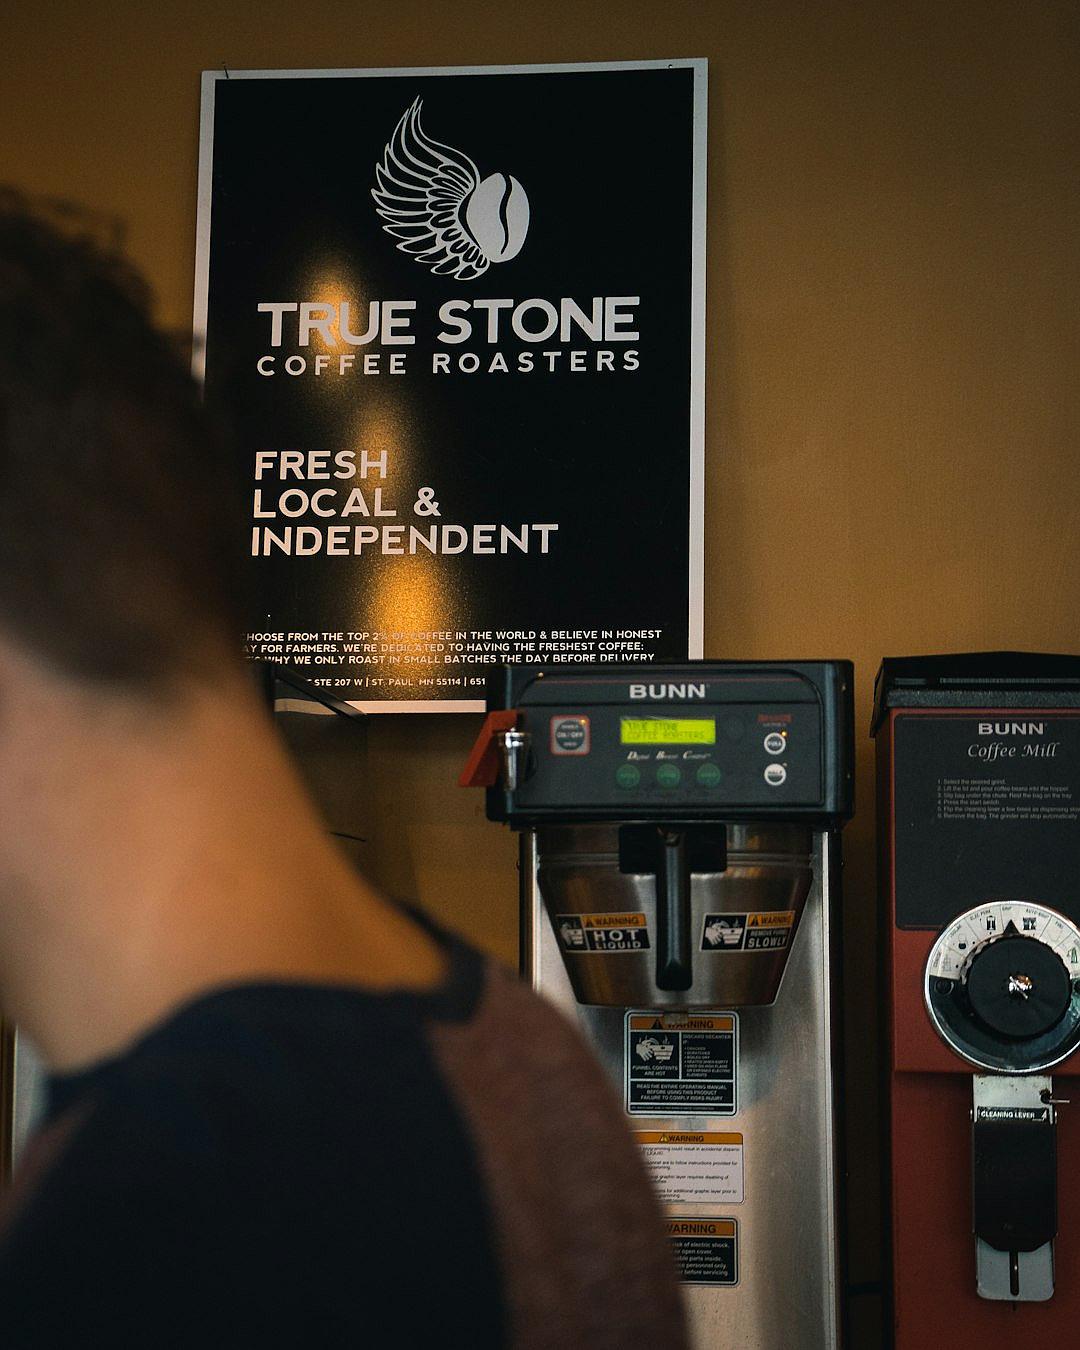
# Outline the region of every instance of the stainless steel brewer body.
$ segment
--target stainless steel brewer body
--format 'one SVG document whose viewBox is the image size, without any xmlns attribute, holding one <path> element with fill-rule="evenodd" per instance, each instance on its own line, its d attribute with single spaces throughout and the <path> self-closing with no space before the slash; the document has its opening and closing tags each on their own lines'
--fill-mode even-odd
<svg viewBox="0 0 1080 1350">
<path fill-rule="evenodd" d="M 633 1116 L 627 1122 L 635 1133 L 740 1134 L 743 1159 L 742 1199 L 736 1203 L 667 1203 L 664 1208 L 672 1224 L 698 1217 L 731 1219 L 737 1226 L 737 1271 L 734 1285 L 684 1284 L 696 1350 L 825 1350 L 839 1345 L 841 1276 L 835 1083 L 839 1063 L 833 1004 L 836 929 L 838 840 L 832 832 L 813 835 L 813 878 L 775 1005 L 731 1008 L 738 1028 L 738 1099 L 735 1113 Z M 575 1020 L 625 1098 L 626 1014 L 632 1008 L 591 1006 L 576 1000 L 540 890 L 537 834 L 529 830 L 521 838 L 524 967 L 531 984 Z"/>
<path fill-rule="evenodd" d="M 840 825 L 851 812 L 851 667 L 846 663 L 693 663 L 667 667 L 507 668 L 489 683 L 489 717 L 463 781 L 488 785 L 487 815 L 521 830 L 522 968 L 535 987 L 577 1022 L 609 1074 L 658 1191 L 699 1350 L 832 1350 L 840 1344 L 841 1263 L 836 1118 L 838 1053 L 834 1033 Z"/>
</svg>

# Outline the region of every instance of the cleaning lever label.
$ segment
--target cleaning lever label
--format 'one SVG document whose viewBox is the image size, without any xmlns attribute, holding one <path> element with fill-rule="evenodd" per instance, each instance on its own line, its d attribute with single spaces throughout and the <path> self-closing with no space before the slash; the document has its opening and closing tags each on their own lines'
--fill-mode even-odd
<svg viewBox="0 0 1080 1350">
<path fill-rule="evenodd" d="M 1012 1122 L 1016 1121 L 1052 1124 L 1049 1107 L 977 1106 L 975 1118 L 977 1122 Z"/>
</svg>

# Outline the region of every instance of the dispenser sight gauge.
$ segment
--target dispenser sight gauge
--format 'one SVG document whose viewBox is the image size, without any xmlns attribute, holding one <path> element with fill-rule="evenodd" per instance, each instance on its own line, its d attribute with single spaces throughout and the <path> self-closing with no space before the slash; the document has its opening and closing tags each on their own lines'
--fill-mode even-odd
<svg viewBox="0 0 1080 1350">
<path fill-rule="evenodd" d="M 1031 902 L 991 902 L 960 914 L 938 937 L 928 959 L 925 977 L 925 1002 L 934 1027 L 950 1047 L 978 1068 L 1011 1074 L 1040 1072 L 1058 1063 L 1080 1046 L 1080 929 L 1059 912 Z"/>
</svg>

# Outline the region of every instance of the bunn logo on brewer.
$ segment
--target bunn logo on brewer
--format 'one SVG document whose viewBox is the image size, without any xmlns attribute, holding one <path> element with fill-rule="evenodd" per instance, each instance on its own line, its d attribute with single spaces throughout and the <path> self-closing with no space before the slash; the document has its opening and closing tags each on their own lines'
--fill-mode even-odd
<svg viewBox="0 0 1080 1350">
<path fill-rule="evenodd" d="M 1044 722 L 1022 721 L 1005 721 L 1001 722 L 978 722 L 978 734 L 983 736 L 988 735 L 1044 735 Z"/>
<path fill-rule="evenodd" d="M 653 684 L 630 684 L 629 689 L 629 697 L 636 700 L 703 699 L 707 696 L 705 684 L 681 683 L 673 683 Z"/>
<path fill-rule="evenodd" d="M 518 179 L 495 171 L 482 179 L 471 157 L 426 135 L 419 118 L 423 102 L 418 96 L 402 116 L 375 171 L 377 185 L 371 192 L 385 231 L 400 242 L 395 246 L 435 273 L 463 281 L 479 278 L 491 264 L 509 261 L 520 252 L 529 230 L 530 210 L 527 194 Z"/>
</svg>

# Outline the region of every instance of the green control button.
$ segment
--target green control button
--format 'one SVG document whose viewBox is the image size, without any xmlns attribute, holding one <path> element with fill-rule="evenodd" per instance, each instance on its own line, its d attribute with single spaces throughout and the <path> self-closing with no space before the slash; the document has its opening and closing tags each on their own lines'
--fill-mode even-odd
<svg viewBox="0 0 1080 1350">
<path fill-rule="evenodd" d="M 705 762 L 697 769 L 696 778 L 698 784 L 707 788 L 713 788 L 720 785 L 723 775 L 719 766 L 714 763 Z"/>
<path fill-rule="evenodd" d="M 614 777 L 619 788 L 630 789 L 635 788 L 641 783 L 641 770 L 635 765 L 626 763 L 619 766 Z"/>
<path fill-rule="evenodd" d="M 659 786 L 665 788 L 677 787 L 681 781 L 681 771 L 675 764 L 665 763 L 658 766 L 656 773 L 656 781 Z"/>
</svg>

